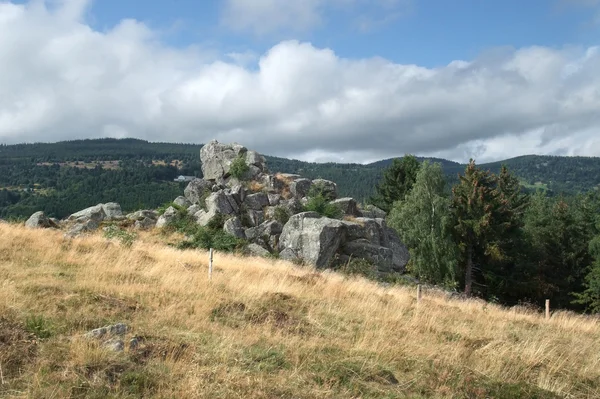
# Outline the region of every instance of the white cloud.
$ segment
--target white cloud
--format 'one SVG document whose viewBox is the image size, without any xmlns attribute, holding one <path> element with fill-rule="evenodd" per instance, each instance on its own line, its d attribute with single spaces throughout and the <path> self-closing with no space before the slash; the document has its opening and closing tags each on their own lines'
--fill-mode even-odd
<svg viewBox="0 0 600 399">
<path fill-rule="evenodd" d="M 202 143 L 214 138 L 224 142 L 237 141 L 266 154 L 297 157 L 310 160 L 341 159 L 347 162 L 362 162 L 410 153 L 437 154 L 463 161 L 474 154 L 480 162 L 528 153 L 600 155 L 600 74 L 600 51 L 596 48 L 572 48 L 561 50 L 537 47 L 501 51 L 469 61 L 458 60 L 438 69 L 396 64 L 381 58 L 352 60 L 340 58 L 334 51 L 295 41 L 283 41 L 259 57 L 258 64 L 246 68 L 243 56 L 225 55 L 218 61 L 196 50 L 172 48 L 160 42 L 159 37 L 145 25 L 128 19 L 106 32 L 96 31 L 82 21 L 81 15 L 42 6 L 22 6 L 0 1 L 0 113 L 0 142 L 49 141 L 79 138 L 132 136 L 150 140 Z"/>
<path fill-rule="evenodd" d="M 242 32 L 249 32 L 262 36 L 269 34 L 285 32 L 299 33 L 309 31 L 322 25 L 327 18 L 327 11 L 332 11 L 332 14 L 342 14 L 354 21 L 354 25 L 361 31 L 369 31 L 378 26 L 385 25 L 392 22 L 400 17 L 412 7 L 413 0 L 225 0 L 221 23 L 235 31 Z"/>
</svg>

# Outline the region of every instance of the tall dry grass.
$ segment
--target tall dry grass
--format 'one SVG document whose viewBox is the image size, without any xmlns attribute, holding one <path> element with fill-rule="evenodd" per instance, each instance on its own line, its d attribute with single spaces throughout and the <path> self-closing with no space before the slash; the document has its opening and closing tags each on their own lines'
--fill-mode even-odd
<svg viewBox="0 0 600 399">
<path fill-rule="evenodd" d="M 215 254 L 213 281 L 207 281 L 207 252 L 181 251 L 164 245 L 162 237 L 151 233 L 141 236 L 130 249 L 97 235 L 72 240 L 55 231 L 26 229 L 17 225 L 0 224 L 0 341 L 2 376 L 0 396 L 43 398 L 83 397 L 246 398 L 359 398 L 600 398 L 600 329 L 596 319 L 558 311 L 547 321 L 538 313 L 522 309 L 507 309 L 477 301 L 450 300 L 440 293 L 426 292 L 418 305 L 412 288 L 383 286 L 365 280 L 300 268 L 281 261 Z M 142 343 L 138 348 L 114 353 L 95 341 L 81 337 L 88 330 L 117 322 L 125 322 Z"/>
</svg>

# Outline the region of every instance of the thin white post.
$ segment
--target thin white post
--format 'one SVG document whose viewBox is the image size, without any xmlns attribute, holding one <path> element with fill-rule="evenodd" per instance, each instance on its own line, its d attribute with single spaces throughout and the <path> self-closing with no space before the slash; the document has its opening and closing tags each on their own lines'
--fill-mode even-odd
<svg viewBox="0 0 600 399">
<path fill-rule="evenodd" d="M 545 316 L 546 320 L 550 319 L 550 300 L 548 299 L 546 299 L 545 304 Z"/>
<path fill-rule="evenodd" d="M 210 248 L 209 253 L 209 267 L 208 274 L 209 280 L 212 280 L 213 262 L 213 248 Z"/>
<path fill-rule="evenodd" d="M 422 291 L 421 286 L 419 283 L 417 286 L 417 301 L 418 303 L 421 301 L 422 295 Z"/>
</svg>

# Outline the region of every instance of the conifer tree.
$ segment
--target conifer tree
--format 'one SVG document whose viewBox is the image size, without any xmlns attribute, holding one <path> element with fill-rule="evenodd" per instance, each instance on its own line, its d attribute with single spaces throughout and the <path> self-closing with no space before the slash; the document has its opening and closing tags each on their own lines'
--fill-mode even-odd
<svg viewBox="0 0 600 399">
<path fill-rule="evenodd" d="M 416 180 L 416 177 L 420 167 L 419 161 L 412 155 L 406 155 L 400 159 L 394 159 L 391 166 L 385 170 L 380 183 L 376 185 L 376 195 L 371 198 L 371 203 L 389 213 L 395 201 L 403 201 L 412 188 Z"/>
</svg>

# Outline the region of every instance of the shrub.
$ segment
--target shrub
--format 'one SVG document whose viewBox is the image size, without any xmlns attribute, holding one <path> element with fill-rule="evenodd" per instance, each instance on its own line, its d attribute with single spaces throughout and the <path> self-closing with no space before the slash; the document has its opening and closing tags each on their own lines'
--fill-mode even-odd
<svg viewBox="0 0 600 399">
<path fill-rule="evenodd" d="M 239 156 L 231 163 L 230 170 L 230 175 L 235 178 L 241 180 L 243 180 L 246 174 L 249 170 L 249 166 L 247 165 L 245 161 L 245 157 L 241 156 Z"/>
<path fill-rule="evenodd" d="M 212 248 L 218 251 L 227 252 L 231 252 L 240 249 L 245 243 L 245 241 L 237 238 L 219 229 L 212 229 L 205 227 L 198 226 L 196 231 L 191 239 L 183 242 L 178 245 L 179 249 L 196 248 L 208 249 Z"/>
<path fill-rule="evenodd" d="M 284 207 L 280 206 L 277 206 L 274 210 L 273 218 L 277 221 L 283 225 L 284 225 L 288 222 L 290 217 L 291 217 L 290 212 L 289 210 Z"/>
<path fill-rule="evenodd" d="M 310 198 L 304 207 L 304 211 L 309 211 L 316 212 L 323 216 L 334 219 L 339 219 L 343 216 L 343 212 L 340 208 L 335 205 L 330 203 L 328 199 L 322 195 L 318 195 Z"/>
<path fill-rule="evenodd" d="M 49 321 L 41 315 L 37 316 L 33 314 L 32 316 L 28 316 L 25 322 L 25 328 L 27 331 L 41 339 L 48 338 L 52 336 L 52 328 Z"/>
<path fill-rule="evenodd" d="M 104 233 L 104 237 L 108 239 L 116 239 L 120 241 L 122 245 L 130 248 L 137 237 L 137 234 L 133 232 L 129 232 L 123 229 L 122 229 L 115 225 L 110 225 L 105 228 Z"/>
<path fill-rule="evenodd" d="M 327 189 L 324 183 L 320 182 L 312 185 L 309 191 L 308 195 L 309 199 L 311 197 L 322 197 L 327 201 L 331 201 L 335 200 L 335 196 L 331 191 L 327 190 Z"/>
</svg>

